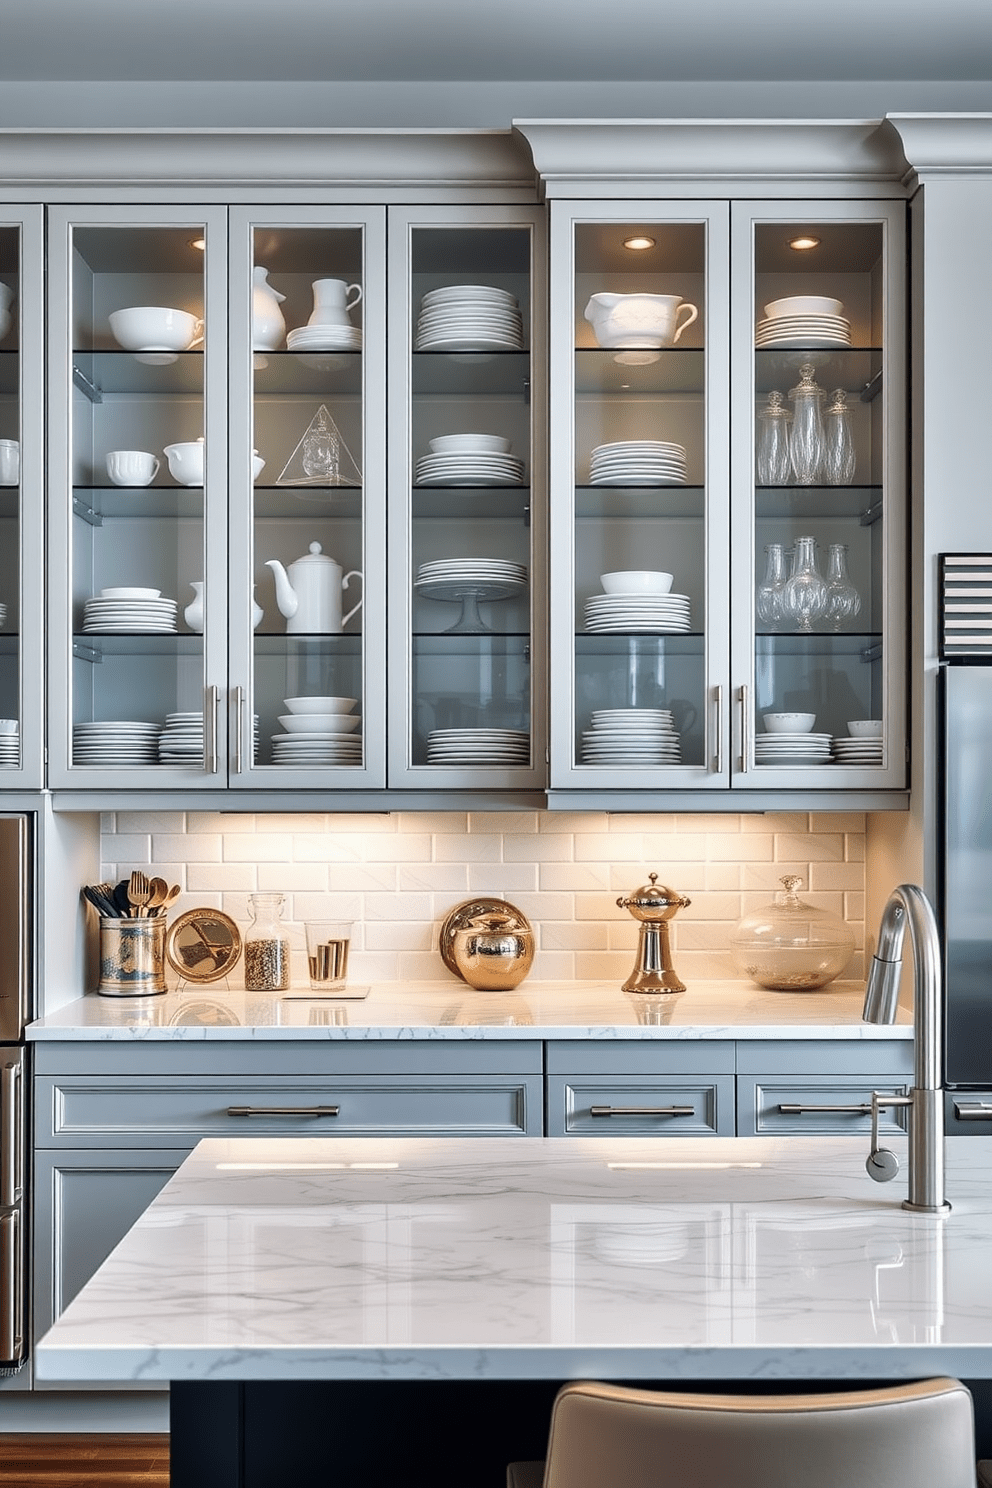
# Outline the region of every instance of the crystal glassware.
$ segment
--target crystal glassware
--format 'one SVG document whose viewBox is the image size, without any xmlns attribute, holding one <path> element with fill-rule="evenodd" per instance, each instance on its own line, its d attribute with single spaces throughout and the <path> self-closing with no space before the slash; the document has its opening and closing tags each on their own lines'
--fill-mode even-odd
<svg viewBox="0 0 992 1488">
<path fill-rule="evenodd" d="M 817 564 L 815 539 L 811 536 L 796 537 L 791 573 L 783 588 L 782 595 L 784 619 L 793 622 L 801 632 L 809 632 L 813 627 L 814 622 L 823 616 L 827 605 L 827 585 L 820 572 Z"/>
<path fill-rule="evenodd" d="M 829 545 L 826 580 L 827 586 L 827 601 L 824 618 L 834 631 L 839 631 L 846 620 L 854 619 L 862 608 L 861 596 L 850 578 L 847 567 L 847 545 L 839 543 Z"/>
<path fill-rule="evenodd" d="M 842 389 L 837 389 L 832 395 L 823 416 L 823 443 L 822 482 L 829 485 L 850 485 L 854 479 L 856 460 L 852 430 L 850 410 L 847 405 L 847 393 Z"/>
<path fill-rule="evenodd" d="M 770 543 L 765 546 L 766 566 L 764 578 L 757 588 L 755 604 L 759 620 L 773 630 L 778 628 L 784 620 L 783 590 L 786 579 L 785 553 L 782 543 Z"/>
<path fill-rule="evenodd" d="M 780 486 L 788 483 L 791 472 L 788 425 L 792 417 L 784 404 L 783 393 L 776 391 L 770 391 L 767 406 L 760 411 L 756 447 L 756 467 L 758 484 L 768 486 Z"/>
<path fill-rule="evenodd" d="M 793 424 L 789 441 L 790 462 L 794 479 L 797 485 L 814 485 L 820 480 L 823 457 L 823 426 L 821 412 L 822 389 L 814 381 L 815 366 L 811 363 L 804 363 L 800 369 L 800 383 L 788 393 L 794 405 Z"/>
<path fill-rule="evenodd" d="M 776 892 L 772 903 L 744 917 L 729 936 L 731 954 L 741 972 L 765 988 L 797 991 L 812 990 L 826 985 L 844 970 L 854 950 L 855 938 L 849 926 L 838 917 L 801 900 L 797 893 L 801 880 L 792 874 L 780 879 L 784 889 Z"/>
</svg>

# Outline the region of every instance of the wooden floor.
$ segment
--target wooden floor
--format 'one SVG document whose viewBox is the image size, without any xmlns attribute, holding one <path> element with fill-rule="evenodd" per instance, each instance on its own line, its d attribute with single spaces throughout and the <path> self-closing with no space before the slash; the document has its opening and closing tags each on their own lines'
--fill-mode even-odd
<svg viewBox="0 0 992 1488">
<path fill-rule="evenodd" d="M 0 1434 L 0 1488 L 75 1488 L 169 1488 L 169 1439 L 167 1434 L 138 1434 L 120 1435 L 96 1433 L 75 1435 L 28 1433 Z"/>
</svg>

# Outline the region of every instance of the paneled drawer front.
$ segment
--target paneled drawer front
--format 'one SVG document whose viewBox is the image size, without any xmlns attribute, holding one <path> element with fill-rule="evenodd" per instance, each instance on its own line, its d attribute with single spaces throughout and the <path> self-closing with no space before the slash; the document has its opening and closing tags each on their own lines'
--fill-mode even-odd
<svg viewBox="0 0 992 1488">
<path fill-rule="evenodd" d="M 737 1135 L 849 1135 L 870 1132 L 870 1106 L 872 1090 L 900 1095 L 907 1095 L 911 1082 L 880 1075 L 874 1080 L 861 1076 L 807 1077 L 788 1079 L 780 1075 L 742 1076 L 738 1079 Z M 890 1133 L 906 1129 L 905 1110 L 882 1107 L 880 1114 L 880 1131 Z"/>
<path fill-rule="evenodd" d="M 612 1074 L 605 1076 L 550 1077 L 548 1084 L 547 1134 L 552 1137 L 573 1134 L 600 1136 L 734 1136 L 734 1078 L 729 1075 L 695 1078 L 678 1077 L 624 1078 Z"/>
<path fill-rule="evenodd" d="M 79 1147 L 166 1147 L 208 1136 L 289 1135 L 477 1135 L 541 1135 L 542 1086 L 540 1076 L 493 1078 L 452 1074 L 441 1079 L 388 1077 L 371 1080 L 352 1075 L 320 1080 L 180 1079 L 146 1076 L 136 1080 L 117 1079 L 111 1083 L 93 1076 L 36 1078 L 35 1132 L 38 1146 Z"/>
</svg>

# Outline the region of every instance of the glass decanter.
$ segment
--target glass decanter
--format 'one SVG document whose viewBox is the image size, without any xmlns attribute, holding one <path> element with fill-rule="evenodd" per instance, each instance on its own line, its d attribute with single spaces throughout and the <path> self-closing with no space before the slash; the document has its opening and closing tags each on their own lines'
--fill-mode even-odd
<svg viewBox="0 0 992 1488">
<path fill-rule="evenodd" d="M 822 482 L 829 485 L 847 485 L 853 483 L 856 461 L 850 411 L 845 390 L 837 389 L 832 395 L 823 416 L 823 443 Z"/>
<path fill-rule="evenodd" d="M 765 546 L 766 566 L 764 578 L 756 589 L 755 606 L 759 620 L 773 630 L 778 628 L 784 620 L 783 590 L 786 579 L 785 553 L 782 543 L 772 543 Z"/>
<path fill-rule="evenodd" d="M 290 985 L 290 942 L 286 928 L 282 921 L 284 894 L 273 892 L 249 894 L 249 911 L 253 920 L 244 935 L 243 948 L 245 973 L 244 979 L 246 990 L 287 990 Z"/>
<path fill-rule="evenodd" d="M 839 543 L 829 545 L 826 580 L 827 586 L 827 603 L 824 617 L 834 631 L 840 631 L 844 621 L 856 618 L 862 605 L 860 594 L 850 578 L 847 567 L 847 545 Z"/>
<path fill-rule="evenodd" d="M 817 484 L 820 478 L 823 456 L 823 428 L 821 410 L 823 391 L 814 380 L 814 364 L 804 363 L 800 369 L 800 383 L 788 393 L 794 405 L 793 422 L 789 443 L 790 461 L 795 483 L 801 485 Z"/>
<path fill-rule="evenodd" d="M 800 631 L 807 632 L 812 630 L 814 622 L 823 616 L 827 605 L 827 585 L 820 572 L 817 564 L 815 539 L 811 536 L 796 537 L 791 573 L 783 588 L 782 597 L 784 618 L 795 624 Z"/>
<path fill-rule="evenodd" d="M 791 470 L 788 425 L 792 417 L 784 404 L 783 393 L 772 390 L 768 396 L 768 405 L 760 411 L 756 447 L 756 464 L 757 480 L 760 485 L 778 486 L 788 484 Z"/>
</svg>

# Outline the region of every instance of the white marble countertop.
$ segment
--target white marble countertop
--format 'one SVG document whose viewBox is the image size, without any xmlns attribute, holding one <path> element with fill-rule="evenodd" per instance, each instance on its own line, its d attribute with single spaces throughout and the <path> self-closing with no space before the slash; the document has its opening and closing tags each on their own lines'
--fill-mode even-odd
<svg viewBox="0 0 992 1488">
<path fill-rule="evenodd" d="M 40 1380 L 667 1378 L 892 1378 L 947 1373 L 965 1378 L 992 1378 L 992 1138 L 948 1139 L 949 1217 L 910 1214 L 901 1207 L 906 1177 L 878 1187 L 865 1174 L 866 1141 L 853 1139 L 253 1139 L 203 1141 L 42 1341 L 34 1355 Z"/>
<path fill-rule="evenodd" d="M 838 981 L 816 993 L 769 992 L 745 981 L 697 983 L 684 993 L 657 999 L 626 996 L 614 984 L 526 982 L 515 993 L 484 993 L 450 980 L 426 984 L 386 984 L 372 987 L 365 997 L 346 1000 L 308 999 L 304 990 L 290 995 L 250 992 L 221 983 L 134 1000 L 86 995 L 28 1025 L 28 1041 L 108 1040 L 469 1039 L 902 1039 L 912 1038 L 911 1019 L 902 1011 L 895 1026 L 862 1024 L 863 983 Z"/>
</svg>

